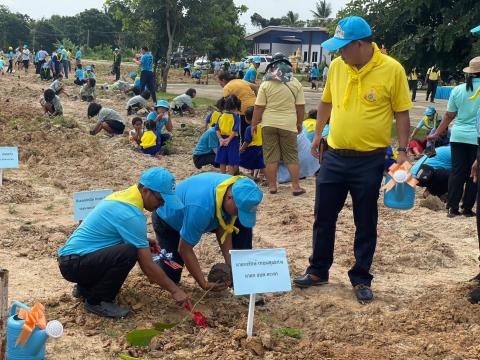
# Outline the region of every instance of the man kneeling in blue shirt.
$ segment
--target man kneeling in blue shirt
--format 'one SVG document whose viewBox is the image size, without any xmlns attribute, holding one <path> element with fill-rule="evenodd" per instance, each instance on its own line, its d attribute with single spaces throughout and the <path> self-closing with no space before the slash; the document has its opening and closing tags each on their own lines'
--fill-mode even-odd
<svg viewBox="0 0 480 360">
<path fill-rule="evenodd" d="M 100 316 L 119 318 L 126 316 L 130 310 L 119 307 L 114 301 L 130 271 L 138 261 L 142 270 L 150 280 L 170 292 L 174 300 L 180 305 L 189 301 L 186 294 L 178 287 L 152 259 L 150 248 L 158 247 L 157 240 L 147 239 L 147 223 L 144 209 L 152 212 L 163 206 L 168 206 L 170 210 L 184 207 L 175 193 L 175 177 L 163 168 L 152 168 L 142 173 L 138 183 L 125 190 L 114 193 L 101 201 L 58 251 L 58 264 L 63 277 L 68 281 L 76 283 L 73 293 L 74 297 L 85 298 L 85 309 Z"/>
<path fill-rule="evenodd" d="M 198 244 L 203 234 L 211 232 L 215 233 L 227 266 L 231 266 L 230 249 L 252 249 L 252 229 L 255 225 L 257 207 L 262 201 L 263 193 L 252 180 L 245 177 L 214 173 L 203 173 L 189 178 L 179 183 L 176 192 L 184 206 L 180 209 L 172 208 L 167 204 L 152 214 L 152 223 L 161 248 L 173 254 L 173 260 L 182 265 L 184 264 L 202 289 L 206 290 L 221 291 L 231 284 L 210 283 L 205 279 L 193 248 Z M 176 283 L 180 282 L 182 269 L 173 269 L 164 264 L 163 268 L 166 274 Z"/>
</svg>

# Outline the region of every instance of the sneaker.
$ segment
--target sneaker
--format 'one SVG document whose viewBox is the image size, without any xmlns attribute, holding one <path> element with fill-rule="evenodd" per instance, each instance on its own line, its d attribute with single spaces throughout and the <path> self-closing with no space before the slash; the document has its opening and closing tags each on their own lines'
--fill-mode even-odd
<svg viewBox="0 0 480 360">
<path fill-rule="evenodd" d="M 447 217 L 451 218 L 461 215 L 461 214 L 458 209 L 455 209 L 452 208 L 448 209 Z"/>
<path fill-rule="evenodd" d="M 103 317 L 116 318 L 122 318 L 128 315 L 129 310 L 121 307 L 114 303 L 106 302 L 103 301 L 96 305 L 92 305 L 86 301 L 84 306 L 87 311 Z"/>
<path fill-rule="evenodd" d="M 360 304 L 365 304 L 371 302 L 373 299 L 373 293 L 370 286 L 362 284 L 361 284 L 354 286 L 354 291 L 357 299 Z"/>
<path fill-rule="evenodd" d="M 466 217 L 473 217 L 477 215 L 471 210 L 463 210 L 461 214 Z"/>
</svg>

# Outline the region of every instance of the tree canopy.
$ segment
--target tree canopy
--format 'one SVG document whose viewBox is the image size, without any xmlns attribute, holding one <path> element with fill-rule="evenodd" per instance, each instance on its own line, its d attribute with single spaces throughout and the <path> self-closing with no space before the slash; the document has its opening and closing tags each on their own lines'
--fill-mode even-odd
<svg viewBox="0 0 480 360">
<path fill-rule="evenodd" d="M 476 0 L 353 0 L 337 14 L 337 18 L 332 24 L 329 29 L 332 34 L 338 21 L 345 16 L 356 15 L 365 17 L 372 27 L 375 39 L 379 44 L 384 44 L 391 54 L 402 62 L 407 69 L 414 67 L 425 69 L 431 66 L 435 63 L 442 68 L 453 72 L 461 70 L 471 58 L 479 55 L 480 39 L 471 35 L 469 30 L 480 23 L 480 3 Z"/>
</svg>

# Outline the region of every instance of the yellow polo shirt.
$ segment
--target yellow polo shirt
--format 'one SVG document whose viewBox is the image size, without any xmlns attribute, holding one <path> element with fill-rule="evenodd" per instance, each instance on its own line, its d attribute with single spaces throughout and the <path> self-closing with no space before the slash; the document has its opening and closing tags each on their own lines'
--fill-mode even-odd
<svg viewBox="0 0 480 360">
<path fill-rule="evenodd" d="M 432 68 L 428 69 L 427 74 L 429 75 L 428 78 L 430 80 L 435 81 L 439 80 L 441 72 L 439 71 L 441 70 L 435 71 L 433 70 L 433 66 Z"/>
<path fill-rule="evenodd" d="M 378 64 L 374 67 L 361 78 L 361 94 L 358 93 L 359 86 L 358 82 L 354 82 L 349 96 L 344 101 L 350 76 L 348 67 L 340 57 L 332 61 L 322 99 L 326 103 L 332 103 L 332 112 L 330 122 L 330 130 L 328 138 L 328 145 L 335 149 L 347 149 L 359 151 L 370 151 L 375 149 L 389 146 L 391 142 L 391 129 L 395 112 L 402 112 L 412 108 L 406 74 L 401 64 L 387 55 L 377 53 L 381 57 Z"/>
</svg>

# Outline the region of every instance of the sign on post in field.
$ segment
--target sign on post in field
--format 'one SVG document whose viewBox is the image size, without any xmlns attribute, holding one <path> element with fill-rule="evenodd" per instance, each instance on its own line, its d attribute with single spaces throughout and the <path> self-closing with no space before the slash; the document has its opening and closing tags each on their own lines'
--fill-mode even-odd
<svg viewBox="0 0 480 360">
<path fill-rule="evenodd" d="M 74 221 L 83 221 L 91 211 L 95 208 L 98 203 L 113 192 L 112 190 L 98 190 L 94 191 L 75 192 L 73 196 L 74 202 Z"/>
</svg>

